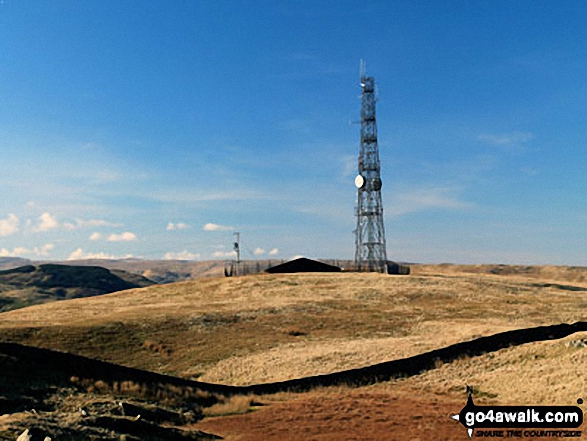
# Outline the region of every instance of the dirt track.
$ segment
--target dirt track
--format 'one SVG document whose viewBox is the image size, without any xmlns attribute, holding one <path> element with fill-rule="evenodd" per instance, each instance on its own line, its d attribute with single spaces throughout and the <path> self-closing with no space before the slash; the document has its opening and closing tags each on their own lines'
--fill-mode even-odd
<svg viewBox="0 0 587 441">
<path fill-rule="evenodd" d="M 287 402 L 275 402 L 251 413 L 206 419 L 196 425 L 198 429 L 219 435 L 230 441 L 354 441 L 408 441 L 429 440 L 442 441 L 467 439 L 466 431 L 460 424 L 450 418 L 464 406 L 464 400 L 458 401 L 452 397 L 393 395 L 366 388 L 343 392 L 323 392 L 303 394 Z"/>
</svg>

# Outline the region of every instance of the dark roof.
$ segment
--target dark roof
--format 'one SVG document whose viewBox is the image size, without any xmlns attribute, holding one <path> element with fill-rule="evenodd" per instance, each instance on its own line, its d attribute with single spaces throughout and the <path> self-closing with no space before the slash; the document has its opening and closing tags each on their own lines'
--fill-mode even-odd
<svg viewBox="0 0 587 441">
<path fill-rule="evenodd" d="M 309 272 L 341 272 L 341 268 L 311 259 L 303 258 L 303 257 L 268 268 L 265 272 L 272 273 L 286 273 Z"/>
<path fill-rule="evenodd" d="M 387 274 L 394 275 L 409 275 L 410 273 L 410 269 L 409 265 L 397 263 L 398 262 L 387 261 Z"/>
</svg>

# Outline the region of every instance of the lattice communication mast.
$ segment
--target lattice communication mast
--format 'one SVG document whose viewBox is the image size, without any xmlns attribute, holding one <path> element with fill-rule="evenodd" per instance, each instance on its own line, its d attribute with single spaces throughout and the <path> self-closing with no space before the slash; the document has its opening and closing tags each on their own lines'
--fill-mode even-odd
<svg viewBox="0 0 587 441">
<path fill-rule="evenodd" d="M 381 193 L 382 183 L 380 175 L 380 163 L 377 138 L 375 82 L 373 77 L 366 76 L 365 61 L 361 60 L 360 84 L 362 89 L 361 102 L 361 137 L 360 150 L 358 158 L 358 175 L 355 180 L 358 191 L 356 216 L 357 222 L 355 233 L 355 263 L 359 270 L 370 271 L 386 272 L 387 257 Z"/>
</svg>

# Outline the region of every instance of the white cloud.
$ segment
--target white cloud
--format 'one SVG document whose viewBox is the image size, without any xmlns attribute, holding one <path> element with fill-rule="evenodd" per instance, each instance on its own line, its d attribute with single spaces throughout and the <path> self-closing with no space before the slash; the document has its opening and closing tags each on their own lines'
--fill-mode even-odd
<svg viewBox="0 0 587 441">
<path fill-rule="evenodd" d="M 133 257 L 130 253 L 124 256 L 116 256 L 101 252 L 94 253 L 90 252 L 84 252 L 80 247 L 70 254 L 67 260 L 74 260 L 97 259 L 106 259 L 111 260 L 132 258 Z"/>
<path fill-rule="evenodd" d="M 92 219 L 84 221 L 78 219 L 77 221 L 81 228 L 82 227 L 119 227 L 123 226 L 123 224 L 110 222 L 105 220 L 97 219 Z"/>
<path fill-rule="evenodd" d="M 217 251 L 213 253 L 213 257 L 236 257 L 236 253 L 235 251 L 225 252 L 221 251 Z"/>
<path fill-rule="evenodd" d="M 8 236 L 13 234 L 19 231 L 19 224 L 20 222 L 18 217 L 14 213 L 10 213 L 6 219 L 0 219 L 0 236 Z"/>
<path fill-rule="evenodd" d="M 274 248 L 269 251 L 269 255 L 276 255 L 278 254 L 280 250 L 278 248 Z"/>
<path fill-rule="evenodd" d="M 212 223 L 208 223 L 203 226 L 203 230 L 206 231 L 230 231 L 234 230 L 234 227 L 229 226 L 225 226 Z"/>
<path fill-rule="evenodd" d="M 37 248 L 36 246 L 32 252 L 38 256 L 46 256 L 55 248 L 55 244 L 49 243 Z"/>
<path fill-rule="evenodd" d="M 31 228 L 31 231 L 36 232 L 45 232 L 57 228 L 59 224 L 56 218 L 49 213 L 45 212 L 39 217 L 36 225 Z"/>
<path fill-rule="evenodd" d="M 184 223 L 177 223 L 175 224 L 171 222 L 169 222 L 166 228 L 167 231 L 180 230 L 182 230 L 188 228 L 188 225 Z"/>
<path fill-rule="evenodd" d="M 194 192 L 187 188 L 168 191 L 149 191 L 145 196 L 161 202 L 192 203 L 211 201 L 232 201 L 255 200 L 267 200 L 278 199 L 270 193 L 255 191 L 256 190 L 239 189 L 221 190 L 205 192 Z"/>
<path fill-rule="evenodd" d="M 196 260 L 200 258 L 200 254 L 198 253 L 192 253 L 186 250 L 183 250 L 185 251 L 174 253 L 176 252 L 169 252 L 165 253 L 164 258 L 166 260 Z"/>
<path fill-rule="evenodd" d="M 136 235 L 134 233 L 130 232 L 124 232 L 120 234 L 112 234 L 108 237 L 108 241 L 113 242 L 125 242 L 134 241 L 138 240 Z"/>
<path fill-rule="evenodd" d="M 490 134 L 486 133 L 479 135 L 477 139 L 483 141 L 493 144 L 504 146 L 514 145 L 521 143 L 526 143 L 534 138 L 534 135 L 530 132 L 515 132 L 507 134 Z"/>
<path fill-rule="evenodd" d="M 89 238 L 90 241 L 97 241 L 101 239 L 102 238 L 102 234 L 98 232 L 94 232 Z"/>
<path fill-rule="evenodd" d="M 124 226 L 123 224 L 110 222 L 105 220 L 99 219 L 81 220 L 83 219 L 75 219 L 75 222 L 68 222 L 63 224 L 63 227 L 68 230 L 72 230 L 84 228 L 109 227 L 120 227 Z"/>
<path fill-rule="evenodd" d="M 397 216 L 409 213 L 435 209 L 456 210 L 471 208 L 471 205 L 458 199 L 455 194 L 455 190 L 451 188 L 419 188 L 403 193 L 394 195 L 393 201 L 389 205 L 391 208 L 389 212 L 392 216 Z"/>
<path fill-rule="evenodd" d="M 67 260 L 80 260 L 85 258 L 86 252 L 85 254 L 81 248 L 78 248 L 70 254 Z"/>
<path fill-rule="evenodd" d="M 0 249 L 0 257 L 18 257 L 27 255 L 46 256 L 55 248 L 54 244 L 49 243 L 44 245 L 40 247 L 36 247 L 31 250 L 25 247 L 16 247 L 11 250 L 4 248 Z"/>
<path fill-rule="evenodd" d="M 265 250 L 260 248 L 256 248 L 253 253 L 255 255 L 261 255 L 265 253 Z"/>
<path fill-rule="evenodd" d="M 27 248 L 21 247 L 16 247 L 12 250 L 9 250 L 5 248 L 0 249 L 0 257 L 19 257 L 30 253 L 30 252 Z"/>
</svg>

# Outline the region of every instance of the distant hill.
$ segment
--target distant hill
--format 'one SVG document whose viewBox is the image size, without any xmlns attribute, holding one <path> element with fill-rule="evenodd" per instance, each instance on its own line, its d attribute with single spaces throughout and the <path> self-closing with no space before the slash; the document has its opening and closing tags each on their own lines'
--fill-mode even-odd
<svg viewBox="0 0 587 441">
<path fill-rule="evenodd" d="M 28 259 L 21 258 L 15 257 L 0 257 L 0 270 L 9 269 L 10 269 L 26 265 L 31 263 L 32 262 Z"/>
<path fill-rule="evenodd" d="M 16 309 L 28 306 L 60 300 L 95 296 L 135 288 L 153 285 L 155 282 L 136 274 L 131 274 L 121 270 L 109 270 L 105 268 L 96 266 L 77 266 L 53 264 L 27 265 L 0 271 L 0 312 Z"/>
<path fill-rule="evenodd" d="M 224 261 L 195 261 L 173 260 L 153 260 L 131 259 L 110 260 L 106 259 L 89 259 L 85 260 L 62 262 L 64 263 L 82 266 L 99 266 L 113 270 L 121 270 L 143 276 L 159 284 L 168 283 L 203 277 L 214 277 L 223 275 Z"/>
<path fill-rule="evenodd" d="M 141 275 L 160 284 L 172 283 L 186 280 L 204 278 L 224 276 L 225 261 L 221 260 L 197 261 L 175 260 L 153 260 L 131 259 L 112 260 L 100 259 L 93 259 L 91 260 L 68 261 L 67 264 L 84 265 L 94 265 L 104 267 L 112 270 L 117 269 L 123 270 L 128 272 Z M 253 272 L 261 272 L 268 267 L 283 263 L 287 260 L 277 259 L 262 259 L 258 260 L 242 260 L 243 265 L 250 267 Z M 349 261 L 321 259 L 321 261 L 334 265 L 340 266 Z"/>
<path fill-rule="evenodd" d="M 11 269 L 28 265 L 39 265 L 51 263 L 72 266 L 99 266 L 113 271 L 120 270 L 147 278 L 159 284 L 170 283 L 191 279 L 206 277 L 215 277 L 223 275 L 224 261 L 220 260 L 203 261 L 169 260 L 117 259 L 89 259 L 70 261 L 35 261 L 14 257 L 0 257 L 0 270 Z"/>
<path fill-rule="evenodd" d="M 187 280 L 223 276 L 225 264 L 223 260 L 194 261 L 182 260 L 146 260 L 133 258 L 127 259 L 90 259 L 71 261 L 36 261 L 15 257 L 0 257 L 0 270 L 21 267 L 27 265 L 39 265 L 51 263 L 72 266 L 99 266 L 110 270 L 115 273 L 119 270 L 147 278 L 159 284 L 172 283 Z M 457 264 L 428 264 L 400 262 L 408 264 L 414 274 L 425 274 L 439 271 L 443 273 L 465 273 L 498 275 L 508 277 L 523 277 L 564 281 L 571 282 L 580 282 L 587 281 L 587 267 L 569 266 L 537 265 L 528 266 L 518 265 L 488 264 L 467 265 Z M 258 267 L 260 271 L 268 267 L 283 263 L 288 260 L 276 259 L 269 260 L 246 260 L 242 261 L 244 265 L 254 269 Z M 343 268 L 347 268 L 353 264 L 351 260 L 319 258 L 322 262 Z"/>
</svg>

